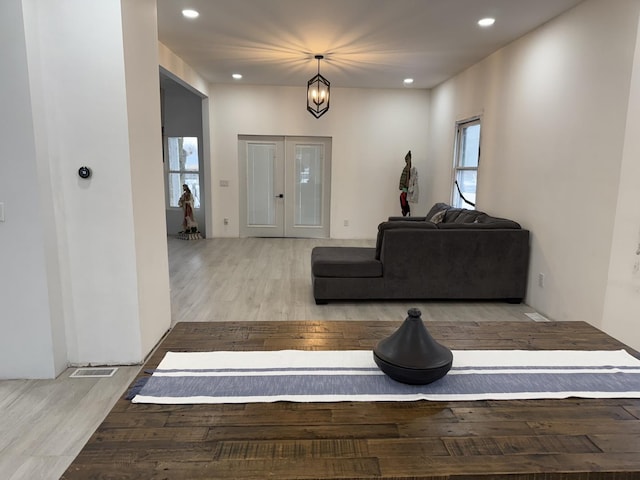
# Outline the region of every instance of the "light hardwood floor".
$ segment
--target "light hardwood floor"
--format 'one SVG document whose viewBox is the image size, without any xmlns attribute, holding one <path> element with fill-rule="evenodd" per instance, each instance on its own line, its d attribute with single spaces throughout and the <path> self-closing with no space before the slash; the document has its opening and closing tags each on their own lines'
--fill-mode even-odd
<svg viewBox="0 0 640 480">
<path fill-rule="evenodd" d="M 500 302 L 419 302 L 412 301 L 372 302 L 344 302 L 315 305 L 311 289 L 310 259 L 312 247 L 319 245 L 375 246 L 374 240 L 338 240 L 227 238 L 192 242 L 169 239 L 172 317 L 172 323 L 187 321 L 267 320 L 403 320 L 409 308 L 416 307 L 421 310 L 425 321 L 437 319 L 447 321 L 470 320 L 530 320 L 523 313 L 534 311 L 526 305 L 511 305 Z"/>
<path fill-rule="evenodd" d="M 374 246 L 373 240 L 244 239 L 235 238 L 188 241 L 169 238 L 169 262 L 171 282 L 172 325 L 182 321 L 331 320 L 403 320 L 409 307 L 417 307 L 422 311 L 424 320 L 467 321 L 531 321 L 524 313 L 534 312 L 529 306 L 495 302 L 343 302 L 317 306 L 312 298 L 310 278 L 310 250 L 317 245 Z M 18 380 L 0 381 L 0 479 L 15 480 L 58 479 L 137 374 L 139 366 L 121 366 L 113 378 L 68 378 L 74 369 L 69 369 L 54 380 Z"/>
</svg>

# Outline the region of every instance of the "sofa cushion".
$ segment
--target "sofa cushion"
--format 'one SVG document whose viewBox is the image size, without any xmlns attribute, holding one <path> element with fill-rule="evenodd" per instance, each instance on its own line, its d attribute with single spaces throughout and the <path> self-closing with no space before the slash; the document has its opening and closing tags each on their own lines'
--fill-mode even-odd
<svg viewBox="0 0 640 480">
<path fill-rule="evenodd" d="M 444 221 L 445 213 L 446 215 L 447 210 L 440 210 L 429 219 L 429 221 L 435 224 L 438 224 Z"/>
<path fill-rule="evenodd" d="M 425 218 L 426 220 L 430 221 L 433 216 L 439 212 L 444 210 L 445 211 L 451 208 L 448 204 L 441 202 L 439 202 L 434 204 L 426 215 Z"/>
<path fill-rule="evenodd" d="M 472 210 L 461 208 L 451 208 L 446 211 L 446 214 L 444 220 L 445 223 L 455 223 L 459 224 L 468 223 L 473 223 L 477 220 L 480 215 L 485 215 L 484 213 L 476 210 Z"/>
<path fill-rule="evenodd" d="M 434 223 L 427 221 L 416 222 L 412 221 L 386 221 L 388 222 L 383 222 L 378 225 L 378 231 L 375 250 L 375 259 L 379 261 L 384 234 L 384 232 L 388 230 L 403 229 L 436 229 L 437 227 Z"/>
<path fill-rule="evenodd" d="M 364 247 L 314 247 L 312 251 L 311 260 L 312 275 L 319 277 L 348 277 L 353 278 L 374 277 L 378 277 L 382 276 L 382 263 L 375 259 L 375 249 Z"/>
</svg>

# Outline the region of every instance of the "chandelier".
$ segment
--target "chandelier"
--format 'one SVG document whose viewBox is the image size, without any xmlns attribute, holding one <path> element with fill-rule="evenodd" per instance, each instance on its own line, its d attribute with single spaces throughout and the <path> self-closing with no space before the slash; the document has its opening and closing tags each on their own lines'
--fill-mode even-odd
<svg viewBox="0 0 640 480">
<path fill-rule="evenodd" d="M 318 73 L 308 81 L 307 92 L 307 110 L 316 118 L 318 118 L 328 111 L 329 107 L 330 87 L 330 82 L 320 74 L 320 61 L 325 57 L 322 55 L 314 55 L 318 62 Z"/>
</svg>

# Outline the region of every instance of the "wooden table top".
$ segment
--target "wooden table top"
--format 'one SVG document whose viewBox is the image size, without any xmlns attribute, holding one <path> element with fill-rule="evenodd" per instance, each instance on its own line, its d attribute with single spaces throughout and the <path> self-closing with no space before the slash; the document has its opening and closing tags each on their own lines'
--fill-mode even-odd
<svg viewBox="0 0 640 480">
<path fill-rule="evenodd" d="M 377 478 L 454 479 L 640 479 L 640 399 L 580 399 L 454 402 L 412 402 L 266 403 L 213 405 L 165 405 L 133 404 L 121 397 L 62 478 L 67 479 L 199 479 L 222 478 L 245 479 Z M 331 321 L 302 321 L 294 322 L 246 322 L 180 323 L 170 332 L 144 366 L 154 369 L 167 351 L 262 350 L 299 349 L 325 350 L 368 349 L 397 329 L 401 322 Z M 428 322 L 427 327 L 434 338 L 452 349 L 562 349 L 611 350 L 625 348 L 637 357 L 638 353 L 584 322 Z"/>
</svg>

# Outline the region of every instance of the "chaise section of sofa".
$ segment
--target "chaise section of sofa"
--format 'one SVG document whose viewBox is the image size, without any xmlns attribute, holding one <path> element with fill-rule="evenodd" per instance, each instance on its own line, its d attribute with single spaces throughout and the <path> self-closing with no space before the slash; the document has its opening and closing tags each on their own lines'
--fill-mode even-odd
<svg viewBox="0 0 640 480">
<path fill-rule="evenodd" d="M 529 258 L 529 232 L 514 221 L 490 216 L 480 211 L 453 208 L 441 203 L 435 205 L 425 217 L 393 217 L 379 225 L 375 248 L 343 247 L 315 247 L 311 259 L 313 292 L 316 303 L 321 304 L 334 300 L 435 299 L 464 299 L 503 300 L 518 303 L 525 297 Z"/>
</svg>

